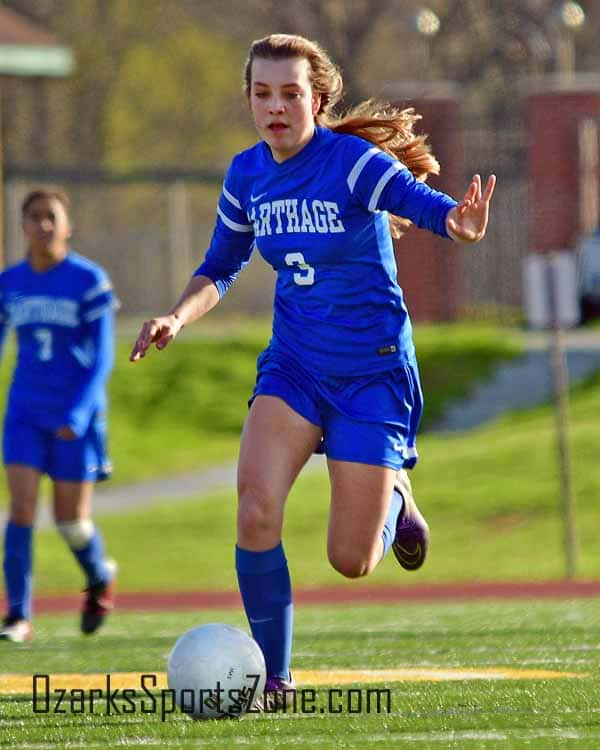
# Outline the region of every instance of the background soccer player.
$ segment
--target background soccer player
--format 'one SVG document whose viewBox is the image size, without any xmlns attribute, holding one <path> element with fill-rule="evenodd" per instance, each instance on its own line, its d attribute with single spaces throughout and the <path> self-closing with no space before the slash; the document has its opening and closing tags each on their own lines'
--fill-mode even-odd
<svg viewBox="0 0 600 750">
<path fill-rule="evenodd" d="M 405 470 L 416 463 L 415 436 L 423 404 L 410 322 L 397 281 L 391 230 L 405 218 L 442 236 L 475 243 L 484 236 L 495 178 L 491 176 L 483 193 L 479 176 L 475 176 L 460 204 L 419 181 L 439 168 L 423 139 L 411 131 L 417 117 L 412 110 L 379 109 L 368 101 L 344 118 L 336 119 L 330 112 L 342 94 L 342 76 L 319 45 L 297 36 L 273 35 L 252 44 L 245 72 L 246 94 L 261 142 L 235 157 L 225 177 L 214 234 L 205 259 L 171 311 L 144 324 L 130 356 L 133 362 L 144 356 L 153 341 L 162 350 L 184 326 L 207 313 L 226 292 L 256 247 L 277 272 L 272 340 L 259 358 L 257 382 L 242 437 L 238 474 L 238 530 L 236 564 L 240 588 L 252 632 L 265 654 L 268 675 L 266 697 L 275 698 L 293 684 L 291 677 L 292 601 L 290 579 L 281 540 L 285 501 L 297 475 L 317 446 L 326 454 L 331 484 L 328 556 L 334 568 L 350 579 L 368 574 L 392 546 L 401 566 L 414 570 L 424 562 L 428 540 L 428 527 L 415 505 Z"/>
<path fill-rule="evenodd" d="M 57 526 L 87 578 L 87 587 L 81 619 L 83 633 L 95 632 L 112 606 L 112 585 L 116 565 L 105 557 L 101 535 L 90 518 L 93 483 L 106 478 L 112 470 L 105 450 L 107 401 L 105 387 L 113 362 L 115 301 L 110 280 L 102 268 L 68 249 L 72 231 L 67 197 L 62 192 L 39 190 L 28 194 L 22 206 L 22 224 L 28 247 L 26 259 L 0 273 L 0 342 L 4 339 L 9 325 L 15 327 L 18 347 L 17 361 L 9 394 L 4 427 L 3 451 L 10 496 L 10 514 L 4 538 L 4 568 L 8 613 L 0 632 L 0 639 L 19 642 L 33 638 L 31 619 L 32 536 L 41 475 L 47 473 L 53 482 L 53 508 Z"/>
</svg>

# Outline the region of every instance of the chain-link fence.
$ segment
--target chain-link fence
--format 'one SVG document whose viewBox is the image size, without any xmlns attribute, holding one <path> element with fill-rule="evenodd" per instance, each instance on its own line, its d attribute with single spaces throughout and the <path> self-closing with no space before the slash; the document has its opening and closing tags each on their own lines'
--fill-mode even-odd
<svg viewBox="0 0 600 750">
<path fill-rule="evenodd" d="M 104 174 L 82 175 L 46 172 L 37 178 L 31 170 L 14 170 L 6 185 L 6 206 L 5 259 L 8 264 L 22 257 L 25 249 L 20 224 L 20 205 L 27 192 L 35 187 L 60 185 L 70 196 L 72 203 L 72 218 L 74 225 L 73 248 L 103 265 L 111 275 L 121 301 L 121 312 L 126 315 L 158 314 L 169 307 L 182 290 L 191 274 L 201 261 L 211 236 L 221 181 L 219 175 L 137 175 L 116 179 Z M 232 311 L 252 313 L 267 312 L 272 306 L 273 271 L 256 258 L 244 274 L 244 283 L 234 286 L 228 306 Z"/>
</svg>

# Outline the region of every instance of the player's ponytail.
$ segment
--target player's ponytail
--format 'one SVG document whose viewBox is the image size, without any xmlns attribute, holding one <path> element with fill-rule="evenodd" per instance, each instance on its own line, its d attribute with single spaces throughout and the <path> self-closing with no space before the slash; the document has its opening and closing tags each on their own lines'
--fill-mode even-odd
<svg viewBox="0 0 600 750">
<path fill-rule="evenodd" d="M 335 132 L 356 135 L 372 143 L 404 164 L 418 180 L 425 181 L 430 174 L 439 175 L 440 166 L 427 141 L 427 135 L 413 133 L 414 124 L 422 117 L 412 108 L 400 109 L 388 104 L 380 103 L 373 100 L 367 100 L 356 106 L 340 118 L 326 118 L 322 124 Z M 410 225 L 410 221 L 401 217 L 390 215 L 390 223 L 393 236 L 400 237 Z"/>
<path fill-rule="evenodd" d="M 309 62 L 311 84 L 314 91 L 320 94 L 320 108 L 315 117 L 316 124 L 326 127 L 335 132 L 356 135 L 372 143 L 403 163 L 418 180 L 425 181 L 430 174 L 438 174 L 441 169 L 426 140 L 426 136 L 413 133 L 413 127 L 421 117 L 411 108 L 402 109 L 372 100 L 368 100 L 353 108 L 343 116 L 338 117 L 333 114 L 333 108 L 342 97 L 343 83 L 340 71 L 320 45 L 301 36 L 282 34 L 273 34 L 252 43 L 245 67 L 244 86 L 246 96 L 250 97 L 252 65 L 254 58 L 273 59 L 305 58 Z M 406 219 L 390 215 L 390 223 L 393 236 L 399 237 L 412 223 Z"/>
<path fill-rule="evenodd" d="M 412 108 L 400 109 L 384 103 L 368 100 L 354 107 L 342 117 L 333 119 L 329 118 L 322 124 L 335 132 L 353 134 L 367 140 L 400 161 L 421 181 L 431 174 L 439 174 L 440 166 L 426 140 L 427 136 L 415 134 L 413 130 L 414 124 L 422 117 Z"/>
</svg>

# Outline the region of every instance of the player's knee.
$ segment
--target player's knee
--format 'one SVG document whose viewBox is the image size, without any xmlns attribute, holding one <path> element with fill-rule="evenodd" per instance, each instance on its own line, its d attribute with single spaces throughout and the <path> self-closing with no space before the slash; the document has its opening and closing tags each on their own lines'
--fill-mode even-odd
<svg viewBox="0 0 600 750">
<path fill-rule="evenodd" d="M 370 556 L 361 554 L 351 550 L 347 549 L 338 550 L 334 548 L 330 547 L 328 551 L 328 556 L 330 563 L 335 570 L 345 577 L 353 579 L 363 577 L 369 574 L 375 566 Z"/>
<path fill-rule="evenodd" d="M 239 533 L 245 539 L 256 539 L 271 532 L 278 527 L 278 515 L 274 498 L 270 497 L 268 491 L 255 487 L 248 486 L 240 488 L 237 520 Z"/>
<path fill-rule="evenodd" d="M 31 526 L 35 523 L 37 504 L 37 491 L 27 487 L 21 486 L 17 483 L 17 487 L 11 487 L 9 514 L 10 520 L 15 524 L 21 526 Z"/>
<path fill-rule="evenodd" d="M 75 550 L 83 549 L 89 543 L 93 536 L 94 532 L 94 523 L 89 519 L 79 519 L 72 521 L 63 521 L 57 522 L 57 529 L 69 547 Z"/>
<path fill-rule="evenodd" d="M 10 519 L 15 525 L 22 526 L 32 526 L 35 521 L 35 506 L 24 504 L 22 505 L 16 505 L 11 508 L 10 515 Z"/>
</svg>

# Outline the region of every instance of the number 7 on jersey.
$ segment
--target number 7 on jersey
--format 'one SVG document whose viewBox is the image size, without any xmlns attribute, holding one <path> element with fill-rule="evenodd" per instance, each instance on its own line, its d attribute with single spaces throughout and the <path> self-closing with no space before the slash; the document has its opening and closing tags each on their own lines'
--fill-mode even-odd
<svg viewBox="0 0 600 750">
<path fill-rule="evenodd" d="M 38 328 L 33 331 L 33 333 L 39 345 L 38 354 L 39 361 L 48 362 L 53 358 L 53 343 L 52 332 L 50 329 L 42 328 Z"/>
</svg>

